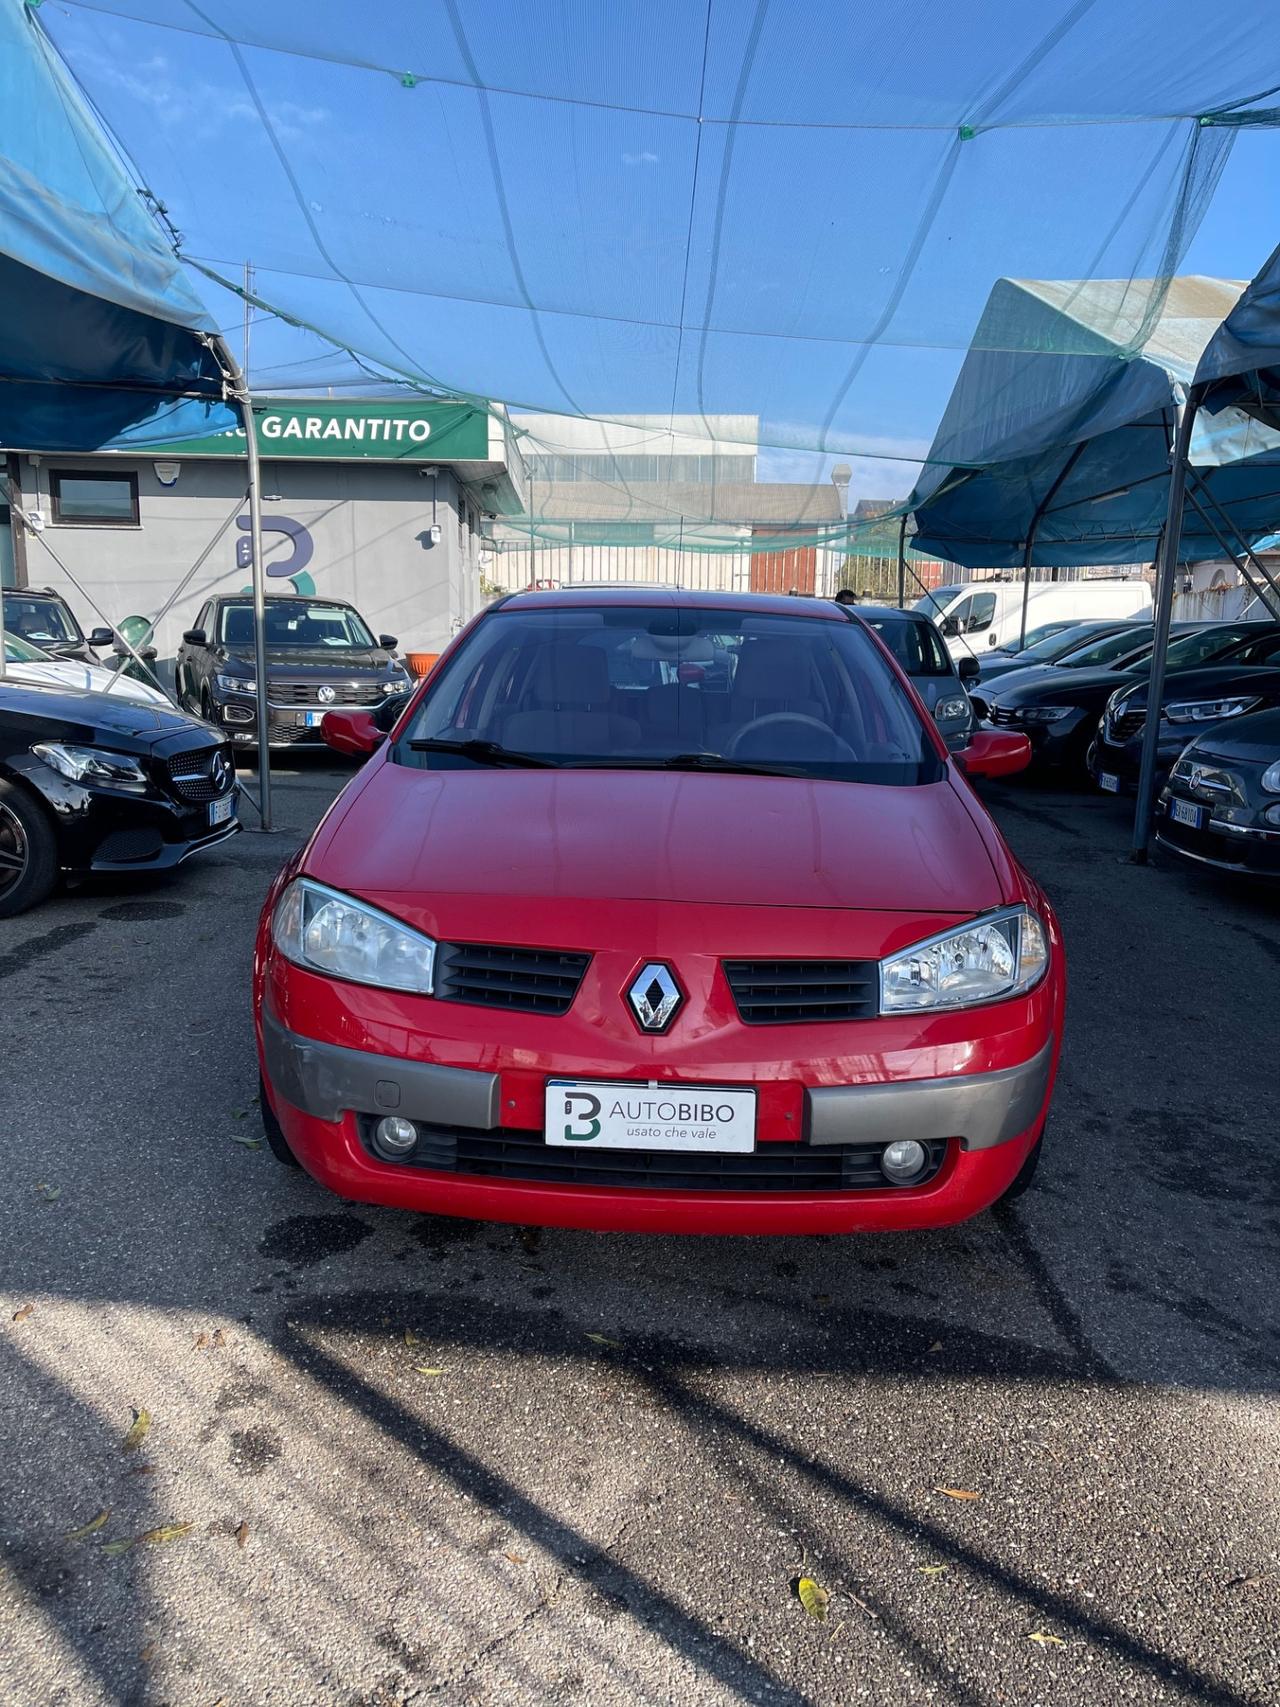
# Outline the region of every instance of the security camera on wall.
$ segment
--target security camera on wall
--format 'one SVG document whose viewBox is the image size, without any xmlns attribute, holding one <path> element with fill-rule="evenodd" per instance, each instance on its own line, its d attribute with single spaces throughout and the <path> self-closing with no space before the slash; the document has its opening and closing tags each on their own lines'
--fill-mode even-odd
<svg viewBox="0 0 1280 1707">
<path fill-rule="evenodd" d="M 427 531 L 430 542 L 433 545 L 439 544 L 443 536 L 443 529 L 439 523 L 431 525 Z"/>
</svg>

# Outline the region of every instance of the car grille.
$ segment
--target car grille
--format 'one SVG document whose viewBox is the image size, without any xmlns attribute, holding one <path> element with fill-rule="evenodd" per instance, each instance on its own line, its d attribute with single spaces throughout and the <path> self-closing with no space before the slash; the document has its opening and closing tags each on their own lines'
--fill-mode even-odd
<svg viewBox="0 0 1280 1707">
<path fill-rule="evenodd" d="M 269 678 L 268 689 L 270 702 L 277 706 L 360 706 L 377 704 L 385 695 L 385 684 L 376 681 L 364 683 L 333 683 L 304 681 L 290 682 Z M 333 697 L 322 700 L 318 697 L 321 687 L 331 690 Z"/>
<path fill-rule="evenodd" d="M 481 944 L 441 944 L 438 948 L 435 973 L 435 995 L 439 999 L 527 1012 L 560 1015 L 567 1012 L 575 997 L 591 957 L 587 953 Z"/>
<path fill-rule="evenodd" d="M 1122 744 L 1141 732 L 1145 723 L 1145 711 L 1126 711 L 1118 714 L 1108 714 L 1105 724 L 1106 737 L 1112 744 Z"/>
<path fill-rule="evenodd" d="M 195 802 L 211 801 L 226 793 L 234 783 L 234 769 L 230 769 L 228 784 L 219 787 L 209 773 L 216 753 L 224 752 L 230 761 L 230 750 L 225 747 L 205 747 L 172 756 L 167 762 L 169 777 L 175 791 L 185 799 Z"/>
<path fill-rule="evenodd" d="M 878 1014 L 878 963 L 873 961 L 728 960 L 722 963 L 742 1023 L 760 1025 L 865 1019 Z"/>
<path fill-rule="evenodd" d="M 93 858 L 97 861 L 121 864 L 152 860 L 160 854 L 163 848 L 163 838 L 158 830 L 145 828 L 134 830 L 117 830 L 110 832 L 96 848 Z"/>
<path fill-rule="evenodd" d="M 463 1175 L 589 1187 L 732 1193 L 767 1192 L 835 1192 L 893 1188 L 886 1181 L 878 1163 L 883 1146 L 821 1147 L 795 1142 L 762 1143 L 750 1154 L 602 1150 L 590 1152 L 547 1145 L 541 1134 L 523 1129 L 499 1128 L 488 1130 L 419 1125 L 420 1143 L 405 1163 L 394 1164 Z M 925 1184 L 937 1174 L 945 1157 L 946 1141 L 927 1142 L 928 1167 L 912 1185 Z M 371 1141 L 374 1118 L 361 1116 L 358 1123 L 363 1144 L 376 1157 Z"/>
<path fill-rule="evenodd" d="M 971 691 L 969 696 L 974 716 L 977 720 L 984 720 L 989 718 L 991 714 L 990 704 L 982 695 Z"/>
<path fill-rule="evenodd" d="M 1002 726 L 1012 725 L 1019 721 L 1019 711 L 1015 708 L 996 704 L 991 706 L 987 714 L 987 718 L 993 725 Z"/>
</svg>

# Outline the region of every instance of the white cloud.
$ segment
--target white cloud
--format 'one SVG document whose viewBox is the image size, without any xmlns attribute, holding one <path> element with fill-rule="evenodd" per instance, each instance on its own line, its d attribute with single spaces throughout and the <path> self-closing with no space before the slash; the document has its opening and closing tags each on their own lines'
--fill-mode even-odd
<svg viewBox="0 0 1280 1707">
<path fill-rule="evenodd" d="M 653 164 L 658 163 L 660 158 L 657 154 L 649 151 L 643 151 L 636 153 L 623 153 L 621 157 L 624 164 L 630 166 Z"/>
</svg>

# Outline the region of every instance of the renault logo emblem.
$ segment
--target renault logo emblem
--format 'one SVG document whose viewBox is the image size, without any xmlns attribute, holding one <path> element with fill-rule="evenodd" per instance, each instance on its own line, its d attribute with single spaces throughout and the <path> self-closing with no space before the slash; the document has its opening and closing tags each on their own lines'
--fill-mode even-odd
<svg viewBox="0 0 1280 1707">
<path fill-rule="evenodd" d="M 628 990 L 627 995 L 634 1014 L 641 1028 L 650 1032 L 662 1032 L 666 1030 L 683 1001 L 683 994 L 666 965 L 662 963 L 649 963 L 642 968 Z"/>
<path fill-rule="evenodd" d="M 336 697 L 336 691 L 332 686 L 324 685 L 318 688 L 317 693 L 317 699 L 322 703 L 329 704 L 333 703 Z"/>
</svg>

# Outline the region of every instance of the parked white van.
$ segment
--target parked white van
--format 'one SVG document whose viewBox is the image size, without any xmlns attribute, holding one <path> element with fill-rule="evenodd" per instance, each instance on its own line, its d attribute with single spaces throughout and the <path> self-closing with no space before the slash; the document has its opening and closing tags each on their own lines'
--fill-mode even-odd
<svg viewBox="0 0 1280 1707">
<path fill-rule="evenodd" d="M 962 586 L 936 619 L 953 659 L 972 654 L 979 657 L 989 649 L 1017 642 L 1022 630 L 1024 585 L 1022 581 L 980 581 Z M 1136 577 L 1129 579 L 1031 583 L 1027 605 L 1027 631 L 1054 621 L 1149 619 L 1152 613 L 1151 589 L 1146 581 Z"/>
</svg>

